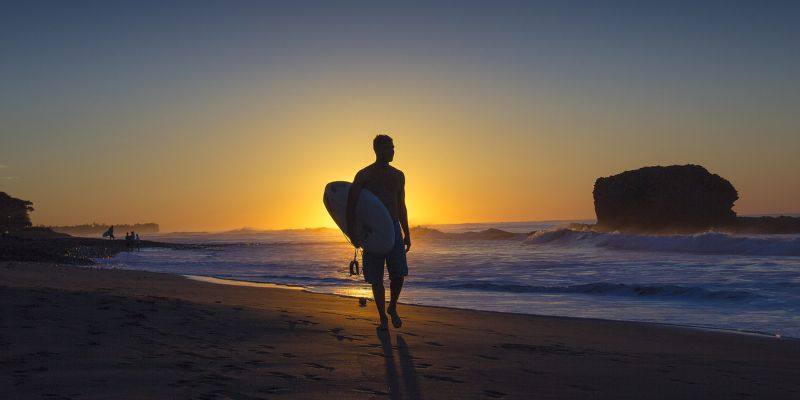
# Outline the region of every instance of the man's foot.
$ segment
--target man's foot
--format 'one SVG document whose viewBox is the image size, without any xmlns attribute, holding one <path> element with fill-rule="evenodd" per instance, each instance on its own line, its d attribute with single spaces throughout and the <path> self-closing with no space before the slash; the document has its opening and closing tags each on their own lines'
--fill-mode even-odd
<svg viewBox="0 0 800 400">
<path fill-rule="evenodd" d="M 398 314 L 396 310 L 396 307 L 388 307 L 387 312 L 391 318 L 392 322 L 392 325 L 396 328 L 400 328 L 402 325 L 402 321 Z"/>
<path fill-rule="evenodd" d="M 380 322 L 376 329 L 379 331 L 388 331 L 388 322 L 386 317 L 384 317 L 380 319 Z"/>
</svg>

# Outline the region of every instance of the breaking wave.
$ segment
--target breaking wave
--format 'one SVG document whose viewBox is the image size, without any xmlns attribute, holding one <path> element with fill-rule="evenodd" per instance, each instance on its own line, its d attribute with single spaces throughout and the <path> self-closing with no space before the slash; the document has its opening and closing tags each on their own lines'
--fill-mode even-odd
<svg viewBox="0 0 800 400">
<path fill-rule="evenodd" d="M 443 232 L 439 230 L 425 227 L 412 227 L 411 232 L 412 238 L 437 239 L 460 240 L 497 240 L 520 239 L 524 239 L 527 234 L 510 232 L 494 228 L 490 228 L 478 231 L 456 232 Z"/>
<path fill-rule="evenodd" d="M 696 254 L 722 254 L 764 256 L 800 256 L 800 239 L 797 235 L 760 237 L 745 236 L 711 232 L 689 235 L 640 235 L 616 233 L 604 233 L 588 231 L 578 231 L 567 229 L 534 232 L 526 238 L 526 243 L 540 245 L 587 245 L 596 247 L 620 250 L 652 251 L 663 252 L 678 252 Z"/>
</svg>

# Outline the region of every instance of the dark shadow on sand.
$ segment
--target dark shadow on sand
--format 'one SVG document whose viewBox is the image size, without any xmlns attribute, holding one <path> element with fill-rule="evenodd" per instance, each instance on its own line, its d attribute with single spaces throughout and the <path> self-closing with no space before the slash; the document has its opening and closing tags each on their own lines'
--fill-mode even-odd
<svg viewBox="0 0 800 400">
<path fill-rule="evenodd" d="M 400 361 L 400 370 L 402 373 L 402 389 L 401 387 L 397 367 L 394 356 L 391 338 L 389 331 L 378 331 L 377 335 L 381 343 L 384 357 L 386 377 L 390 399 L 421 399 L 416 373 L 413 363 L 413 359 L 411 355 L 407 344 L 400 334 L 396 338 L 398 345 L 398 357 Z"/>
<path fill-rule="evenodd" d="M 413 356 L 411 355 L 409 346 L 401 335 L 397 333 L 396 338 L 400 360 L 400 364 L 403 380 L 403 384 L 406 394 L 406 399 L 421 399 L 421 396 L 418 384 L 416 370 L 414 365 Z"/>
</svg>

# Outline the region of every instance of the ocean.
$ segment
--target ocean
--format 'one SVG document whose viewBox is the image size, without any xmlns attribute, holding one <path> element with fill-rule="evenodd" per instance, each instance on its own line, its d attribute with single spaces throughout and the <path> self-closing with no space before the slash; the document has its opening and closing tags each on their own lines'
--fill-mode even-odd
<svg viewBox="0 0 800 400">
<path fill-rule="evenodd" d="M 691 235 L 638 235 L 574 231 L 564 228 L 570 221 L 433 225 L 413 230 L 413 246 L 408 258 L 410 271 L 401 298 L 401 303 L 517 313 L 651 322 L 788 337 L 800 338 L 800 235 L 735 235 L 711 232 Z M 348 266 L 354 251 L 338 229 L 316 229 L 273 231 L 242 230 L 220 233 L 181 233 L 147 236 L 142 239 L 179 243 L 193 243 L 199 246 L 184 250 L 147 248 L 96 261 L 101 268 L 132 269 L 251 282 L 298 286 L 310 291 L 371 298 L 370 286 L 359 276 L 350 276 Z"/>
</svg>

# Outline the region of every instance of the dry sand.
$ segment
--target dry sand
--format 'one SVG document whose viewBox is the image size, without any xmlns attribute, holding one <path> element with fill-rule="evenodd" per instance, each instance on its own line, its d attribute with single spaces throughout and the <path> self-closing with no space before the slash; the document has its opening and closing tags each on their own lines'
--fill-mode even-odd
<svg viewBox="0 0 800 400">
<path fill-rule="evenodd" d="M 312 399 L 422 398 L 429 399 L 492 398 L 515 399 L 675 399 L 800 398 L 800 341 L 639 323 L 520 315 L 400 305 L 404 326 L 381 336 L 376 333 L 373 304 L 361 309 L 356 299 L 291 290 L 211 284 L 166 274 L 16 262 L 0 263 L 0 397 L 7 399 L 173 399 L 196 398 L 242 399 L 287 398 Z"/>
</svg>

